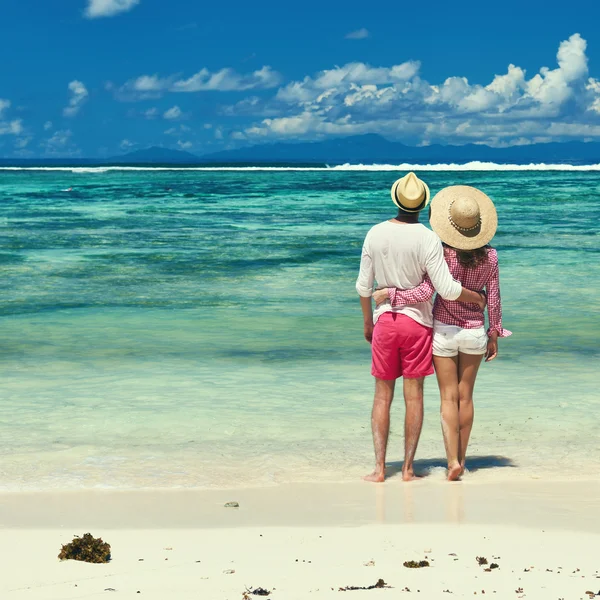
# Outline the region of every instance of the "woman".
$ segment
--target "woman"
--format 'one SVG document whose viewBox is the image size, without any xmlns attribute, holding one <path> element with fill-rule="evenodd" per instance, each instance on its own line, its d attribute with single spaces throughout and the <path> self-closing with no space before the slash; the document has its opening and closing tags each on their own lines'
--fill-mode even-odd
<svg viewBox="0 0 600 600">
<path fill-rule="evenodd" d="M 442 240 L 446 259 L 451 273 L 464 287 L 477 291 L 486 290 L 489 325 L 487 332 L 484 327 L 484 311 L 476 304 L 447 301 L 437 295 L 433 309 L 434 323 L 433 358 L 441 396 L 441 421 L 448 463 L 448 480 L 457 480 L 465 470 L 465 458 L 474 416 L 473 391 L 479 366 L 484 355 L 487 363 L 497 357 L 498 349 L 498 337 L 507 337 L 512 333 L 502 328 L 498 259 L 496 250 L 487 245 L 496 232 L 497 216 L 493 203 L 481 190 L 468 186 L 450 186 L 440 191 L 431 202 L 430 221 L 432 228 Z M 388 300 L 395 306 L 426 301 L 436 292 L 427 277 L 420 286 L 411 290 L 392 288 L 375 291 L 374 298 L 377 305 Z"/>
</svg>

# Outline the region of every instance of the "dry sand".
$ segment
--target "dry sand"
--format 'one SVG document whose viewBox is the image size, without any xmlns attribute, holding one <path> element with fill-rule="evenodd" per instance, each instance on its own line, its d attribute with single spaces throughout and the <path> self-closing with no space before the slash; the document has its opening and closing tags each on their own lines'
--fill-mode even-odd
<svg viewBox="0 0 600 600">
<path fill-rule="evenodd" d="M 61 600 L 99 597 L 169 599 L 242 600 L 245 590 L 268 589 L 272 599 L 383 597 L 461 598 L 485 595 L 498 598 L 585 599 L 600 591 L 600 482 L 477 485 L 422 482 L 408 484 L 392 481 L 382 485 L 293 485 L 253 490 L 141 492 L 101 492 L 6 494 L 0 496 L 1 599 L 30 599 Z M 61 545 L 88 531 L 112 545 L 112 561 L 104 566 L 56 559 Z M 346 586 L 369 587 L 382 578 L 390 588 L 340 592 Z M 431 566 L 412 570 L 402 565 L 408 560 L 428 560 Z M 500 566 L 489 571 L 477 563 L 477 556 Z M 240 508 L 224 508 L 227 501 L 238 501 Z"/>
</svg>

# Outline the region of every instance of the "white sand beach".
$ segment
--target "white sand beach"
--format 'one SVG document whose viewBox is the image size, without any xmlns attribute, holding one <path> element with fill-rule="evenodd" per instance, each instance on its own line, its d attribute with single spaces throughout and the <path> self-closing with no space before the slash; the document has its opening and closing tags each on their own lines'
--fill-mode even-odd
<svg viewBox="0 0 600 600">
<path fill-rule="evenodd" d="M 587 598 L 600 591 L 600 566 L 597 549 L 600 543 L 600 482 L 550 483 L 546 482 L 486 484 L 421 481 L 405 485 L 393 478 L 385 484 L 292 485 L 249 490 L 138 492 L 95 492 L 4 494 L 0 499 L 0 530 L 2 577 L 0 592 L 1 599 L 61 600 L 102 596 L 192 599 L 240 599 L 259 588 L 270 592 L 268 598 L 375 597 L 385 597 L 463 598 L 490 594 L 498 598 Z M 57 559 L 62 544 L 88 531 L 111 544 L 112 562 L 98 565 Z M 386 588 L 343 591 L 339 588 L 374 586 L 382 578 Z M 414 569 L 402 566 L 405 561 L 428 561 L 430 566 Z M 224 508 L 227 502 L 239 502 L 239 508 Z M 488 565 L 479 565 L 477 557 L 486 558 Z"/>
</svg>

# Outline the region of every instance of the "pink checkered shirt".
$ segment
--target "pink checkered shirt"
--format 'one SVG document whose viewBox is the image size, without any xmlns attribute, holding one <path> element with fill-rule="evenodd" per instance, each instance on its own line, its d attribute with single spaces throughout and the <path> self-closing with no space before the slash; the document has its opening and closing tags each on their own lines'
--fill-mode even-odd
<svg viewBox="0 0 600 600">
<path fill-rule="evenodd" d="M 509 330 L 503 329 L 499 280 L 499 271 L 497 251 L 491 247 L 488 251 L 487 259 L 475 268 L 466 268 L 459 263 L 456 250 L 444 246 L 445 258 L 452 276 L 466 288 L 475 291 L 481 291 L 485 288 L 487 296 L 487 304 L 489 324 L 488 335 L 495 330 L 499 337 L 507 337 L 512 334 Z M 477 304 L 445 300 L 438 294 L 435 300 L 433 311 L 434 319 L 443 323 L 469 329 L 482 327 L 485 323 L 484 314 Z M 433 296 L 435 290 L 428 276 L 423 281 L 419 286 L 409 290 L 402 290 L 395 288 L 388 288 L 388 293 L 393 307 L 427 301 Z"/>
</svg>

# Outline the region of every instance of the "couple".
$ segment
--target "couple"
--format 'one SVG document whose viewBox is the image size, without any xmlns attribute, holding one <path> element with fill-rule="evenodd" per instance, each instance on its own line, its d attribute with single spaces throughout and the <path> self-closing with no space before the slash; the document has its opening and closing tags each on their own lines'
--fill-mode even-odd
<svg viewBox="0 0 600 600">
<path fill-rule="evenodd" d="M 432 199 L 429 211 L 432 232 L 418 222 L 419 213 L 430 204 L 429 187 L 412 172 L 394 183 L 391 190 L 392 199 L 398 209 L 397 217 L 372 227 L 364 241 L 359 274 L 356 284 L 364 319 L 364 336 L 372 346 L 372 374 L 375 378 L 375 393 L 372 414 L 372 428 L 376 463 L 374 472 L 366 477 L 366 481 L 381 482 L 385 480 L 385 463 L 390 421 L 390 410 L 397 378 L 402 377 L 405 403 L 405 456 L 402 473 L 405 482 L 414 479 L 413 463 L 423 423 L 423 378 L 436 372 L 441 396 L 441 422 L 448 463 L 448 480 L 457 480 L 464 473 L 466 452 L 473 421 L 473 390 L 478 369 L 484 354 L 489 362 L 497 356 L 497 339 L 512 334 L 502 328 L 497 252 L 488 245 L 495 233 L 497 225 L 496 211 L 492 201 L 478 189 L 463 185 L 444 188 Z M 487 303 L 489 328 L 484 330 L 484 309 Z M 373 313 L 372 297 L 377 304 Z M 431 299 L 437 290 L 435 304 Z"/>
</svg>

